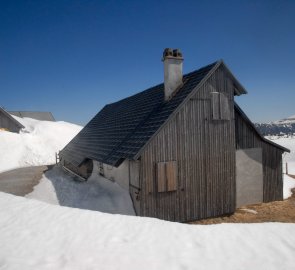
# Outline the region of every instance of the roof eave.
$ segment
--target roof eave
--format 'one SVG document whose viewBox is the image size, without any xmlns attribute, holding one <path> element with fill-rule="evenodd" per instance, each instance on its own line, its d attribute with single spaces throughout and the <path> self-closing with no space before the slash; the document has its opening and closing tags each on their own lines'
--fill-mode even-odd
<svg viewBox="0 0 295 270">
<path fill-rule="evenodd" d="M 243 111 L 238 105 L 235 101 L 235 103 L 234 106 L 242 116 L 249 124 L 260 138 L 265 142 L 274 146 L 286 152 L 290 153 L 290 150 L 282 146 L 267 139 L 261 134 L 252 122 Z"/>
<path fill-rule="evenodd" d="M 236 78 L 224 62 L 223 60 L 220 60 L 220 64 L 223 65 L 223 66 L 229 74 L 234 82 L 234 91 L 235 95 L 239 96 L 243 94 L 247 94 L 248 93 L 244 87 L 242 85 Z"/>
</svg>

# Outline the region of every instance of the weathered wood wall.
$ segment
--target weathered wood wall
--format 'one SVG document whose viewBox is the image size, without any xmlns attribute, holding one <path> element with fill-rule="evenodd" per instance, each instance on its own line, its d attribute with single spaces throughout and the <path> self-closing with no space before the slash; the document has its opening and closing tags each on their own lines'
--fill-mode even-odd
<svg viewBox="0 0 295 270">
<path fill-rule="evenodd" d="M 210 217 L 234 212 L 236 191 L 235 180 L 235 133 L 234 110 L 234 90 L 233 83 L 227 76 L 226 71 L 222 68 L 218 68 L 201 88 L 161 130 L 157 133 L 144 150 L 141 157 L 141 215 L 154 217 L 174 221 L 186 221 Z M 157 192 L 156 163 L 165 161 L 176 161 L 178 167 L 177 190 L 169 192 Z M 221 92 L 230 99 L 228 104 L 230 111 L 229 120 L 212 120 L 211 92 Z"/>
<path fill-rule="evenodd" d="M 283 199 L 283 190 L 282 167 L 282 157 L 283 151 L 276 147 L 262 140 L 260 136 L 256 133 L 252 126 L 247 123 L 238 110 L 235 111 L 236 125 L 236 149 L 257 148 L 262 148 L 263 175 L 263 201 L 266 202 Z"/>
<path fill-rule="evenodd" d="M 18 133 L 20 131 L 21 127 L 18 125 L 11 119 L 6 115 L 0 111 L 0 128 L 4 128 L 12 132 Z"/>
</svg>

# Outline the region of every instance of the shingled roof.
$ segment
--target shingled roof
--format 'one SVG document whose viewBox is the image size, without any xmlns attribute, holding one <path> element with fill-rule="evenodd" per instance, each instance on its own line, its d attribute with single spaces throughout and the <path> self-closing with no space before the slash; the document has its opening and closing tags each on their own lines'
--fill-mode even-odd
<svg viewBox="0 0 295 270">
<path fill-rule="evenodd" d="M 77 167 L 86 159 L 91 159 L 118 167 L 126 158 L 133 159 L 140 150 L 148 141 L 151 137 L 164 123 L 169 117 L 194 89 L 199 85 L 215 70 L 223 63 L 221 60 L 188 74 L 184 75 L 183 80 L 184 84 L 171 100 L 164 102 L 164 84 L 158 85 L 132 96 L 111 104 L 105 106 L 81 131 L 61 152 L 60 156 Z M 236 89 L 238 95 L 247 92 L 240 86 L 240 90 Z"/>
</svg>

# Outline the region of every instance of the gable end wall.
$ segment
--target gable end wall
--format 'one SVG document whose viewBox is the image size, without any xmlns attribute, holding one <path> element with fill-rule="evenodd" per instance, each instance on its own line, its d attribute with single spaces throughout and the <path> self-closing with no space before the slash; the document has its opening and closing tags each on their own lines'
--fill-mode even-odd
<svg viewBox="0 0 295 270">
<path fill-rule="evenodd" d="M 262 148 L 263 182 L 263 201 L 266 202 L 274 201 L 283 199 L 283 189 L 282 158 L 283 150 L 280 149 L 268 143 L 263 141 L 254 131 L 252 127 L 247 124 L 247 123 L 237 111 L 235 112 L 236 124 L 236 149 L 258 148 Z"/>
<path fill-rule="evenodd" d="M 18 133 L 20 131 L 21 127 L 22 126 L 17 125 L 17 123 L 15 122 L 6 115 L 0 111 L 0 128 L 4 128 L 10 130 L 8 131 Z"/>
<path fill-rule="evenodd" d="M 174 221 L 188 221 L 231 213 L 235 210 L 235 139 L 234 104 L 234 94 L 233 83 L 228 77 L 223 67 L 219 67 L 196 93 L 183 106 L 165 125 L 148 144 L 142 153 L 141 160 L 141 194 L 142 198 L 141 205 L 141 215 L 154 217 Z M 169 192 L 157 192 L 156 166 L 157 162 L 168 161 L 177 161 L 178 176 L 177 181 L 177 190 Z M 211 92 L 222 92 L 229 98 L 230 114 L 230 120 L 213 120 L 211 106 Z"/>
</svg>

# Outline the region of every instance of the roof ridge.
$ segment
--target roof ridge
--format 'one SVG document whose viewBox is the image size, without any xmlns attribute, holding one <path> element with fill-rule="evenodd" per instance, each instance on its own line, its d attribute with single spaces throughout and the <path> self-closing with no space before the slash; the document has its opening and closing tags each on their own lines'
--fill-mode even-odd
<svg viewBox="0 0 295 270">
<path fill-rule="evenodd" d="M 164 82 L 157 84 L 141 91 L 124 98 L 121 99 L 114 102 L 112 102 L 105 105 L 112 105 L 126 100 L 130 98 L 134 97 L 143 93 L 147 91 L 153 90 L 157 88 L 164 86 Z M 184 74 L 183 75 L 184 78 L 192 75 L 197 72 L 199 72 L 203 69 L 205 69 L 212 65 L 216 65 L 219 62 L 223 62 L 223 60 L 218 60 L 209 64 L 198 69 L 196 69 L 188 73 Z"/>
<path fill-rule="evenodd" d="M 75 138 L 61 151 L 61 155 L 69 162 L 77 166 L 88 156 L 94 159 L 107 164 L 118 167 L 124 159 L 133 157 L 160 127 L 182 103 L 190 93 L 207 75 L 218 63 L 218 61 L 210 64 L 183 75 L 184 84 L 180 89 L 169 101 L 164 102 L 164 84 L 162 83 L 110 104 L 105 105 L 105 107 L 97 113 Z M 91 127 L 87 128 L 91 122 Z M 75 158 L 70 155 L 74 154 Z"/>
<path fill-rule="evenodd" d="M 162 107 L 165 102 L 161 102 L 161 103 L 157 105 L 152 109 L 148 115 L 141 120 L 133 130 L 132 132 L 128 133 L 124 139 L 111 151 L 106 159 L 107 161 L 120 147 L 120 146 L 124 144 L 129 138 L 133 136 L 134 132 L 135 132 L 139 129 L 138 128 L 142 126 L 142 124 L 146 122 L 160 107 Z M 221 61 L 216 61 L 212 63 L 200 68 L 188 73 L 183 76 L 184 81 L 183 85 L 178 89 L 179 92 L 183 88 L 189 79 L 188 77 L 189 77 L 195 73 L 200 72 L 203 68 L 204 70 L 210 66 L 214 66 Z M 141 94 L 144 92 L 162 85 L 164 83 L 151 87 L 145 90 L 138 93 L 136 94 Z M 133 97 L 132 96 L 125 98 L 127 99 L 131 97 Z"/>
</svg>

